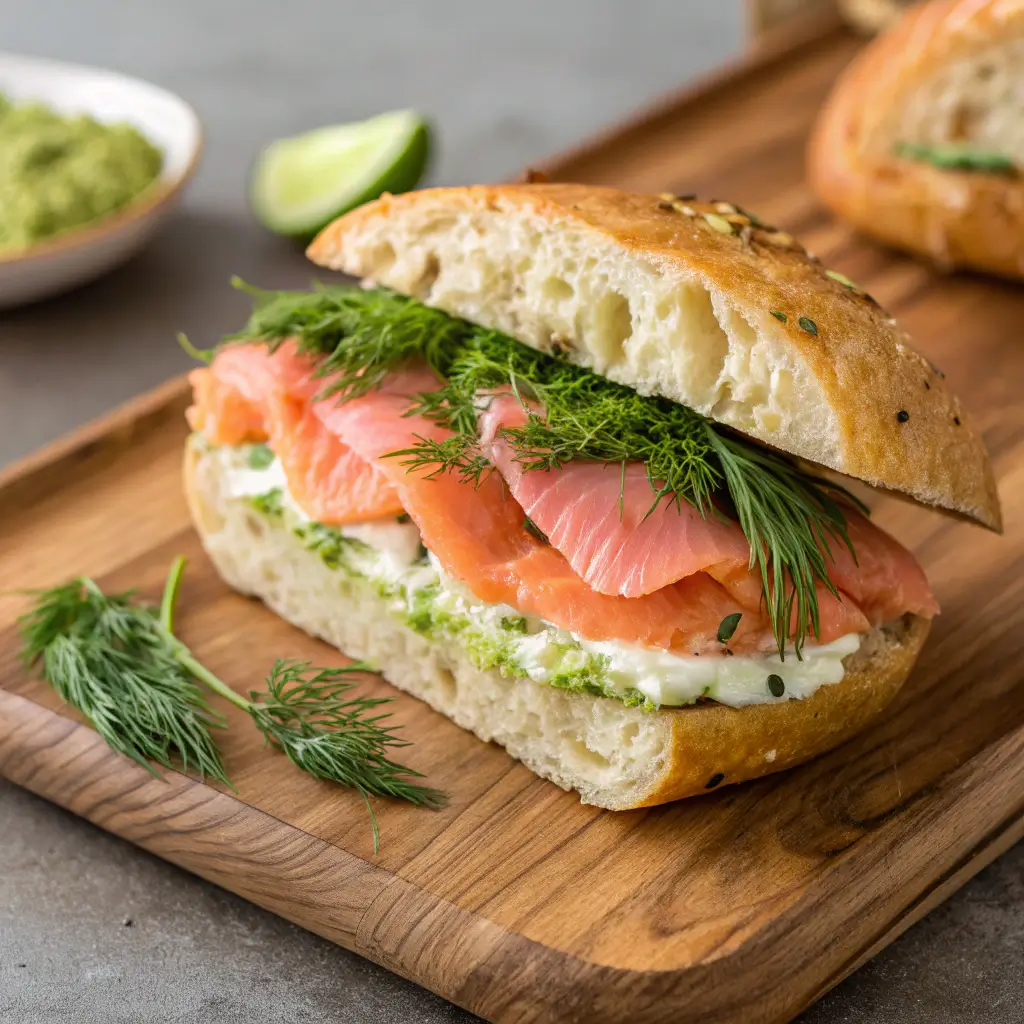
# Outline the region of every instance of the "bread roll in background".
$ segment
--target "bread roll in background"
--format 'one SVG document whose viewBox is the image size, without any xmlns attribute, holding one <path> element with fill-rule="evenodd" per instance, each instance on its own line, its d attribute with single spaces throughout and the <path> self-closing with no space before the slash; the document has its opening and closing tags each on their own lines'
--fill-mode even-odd
<svg viewBox="0 0 1024 1024">
<path fill-rule="evenodd" d="M 1009 0 L 936 0 L 913 8 L 893 29 L 871 42 L 843 73 L 821 112 L 809 149 L 808 168 L 810 183 L 825 204 L 870 236 L 948 267 L 970 268 L 1019 279 L 1024 275 L 1024 181 L 1018 172 L 1024 163 L 1024 2 Z M 968 169 L 947 166 L 951 159 L 971 165 Z"/>
</svg>

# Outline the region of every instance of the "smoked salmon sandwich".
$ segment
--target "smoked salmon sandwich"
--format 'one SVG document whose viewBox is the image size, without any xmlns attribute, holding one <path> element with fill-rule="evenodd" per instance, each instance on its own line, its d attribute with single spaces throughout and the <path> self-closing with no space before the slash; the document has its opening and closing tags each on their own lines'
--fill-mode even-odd
<svg viewBox="0 0 1024 1024">
<path fill-rule="evenodd" d="M 210 351 L 208 366 L 195 371 L 185 478 L 192 513 L 208 554 L 229 585 L 262 599 L 284 618 L 378 668 L 387 679 L 591 804 L 622 809 L 667 802 L 790 767 L 840 743 L 882 713 L 909 674 L 938 608 L 922 569 L 908 550 L 876 526 L 843 481 L 854 478 L 999 531 L 1000 510 L 985 449 L 944 379 L 869 296 L 841 274 L 827 270 L 787 235 L 730 203 L 561 183 L 428 190 L 376 200 L 334 221 L 309 246 L 314 263 L 349 276 L 300 292 L 257 292 L 250 323 Z"/>
</svg>

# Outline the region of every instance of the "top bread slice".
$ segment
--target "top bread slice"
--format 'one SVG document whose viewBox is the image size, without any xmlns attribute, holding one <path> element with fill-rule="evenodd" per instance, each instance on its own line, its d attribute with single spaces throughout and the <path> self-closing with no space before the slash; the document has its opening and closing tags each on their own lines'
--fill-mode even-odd
<svg viewBox="0 0 1024 1024">
<path fill-rule="evenodd" d="M 869 235 L 951 267 L 963 266 L 1015 278 L 1024 277 L 1024 179 L 1017 174 L 946 169 L 899 155 L 902 144 L 927 147 L 955 144 L 977 152 L 1001 154 L 1024 169 L 1024 118 L 1018 93 L 1024 69 L 1024 4 L 1018 0 L 936 0 L 914 7 L 893 28 L 866 47 L 845 70 L 822 109 L 808 151 L 808 175 L 813 188 L 827 205 Z"/>
<path fill-rule="evenodd" d="M 338 219 L 315 239 L 307 253 L 317 263 L 382 285 L 581 365 L 640 391 L 673 399 L 760 441 L 809 461 L 999 529 L 1002 521 L 986 450 L 939 371 L 911 348 L 905 335 L 869 297 L 841 277 L 835 278 L 785 233 L 765 226 L 728 203 L 634 194 L 612 189 L 570 184 L 528 184 L 437 189 L 384 197 Z"/>
</svg>

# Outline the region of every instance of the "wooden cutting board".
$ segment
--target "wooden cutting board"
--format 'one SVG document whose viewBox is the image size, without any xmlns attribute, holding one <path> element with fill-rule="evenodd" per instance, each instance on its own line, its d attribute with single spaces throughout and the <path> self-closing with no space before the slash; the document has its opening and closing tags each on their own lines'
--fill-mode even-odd
<svg viewBox="0 0 1024 1024">
<path fill-rule="evenodd" d="M 615 814 L 589 808 L 403 694 L 394 707 L 413 744 L 403 758 L 451 795 L 451 807 L 436 813 L 378 801 L 382 849 L 374 856 L 365 808 L 358 796 L 300 775 L 237 718 L 222 742 L 237 795 L 174 773 L 161 782 L 111 751 L 17 663 L 14 620 L 27 599 L 10 593 L 88 572 L 107 587 L 137 586 L 154 598 L 174 553 L 189 555 L 180 631 L 207 664 L 241 689 L 260 679 L 276 655 L 329 658 L 327 650 L 219 583 L 191 531 L 178 481 L 187 393 L 176 381 L 0 475 L 0 772 L 20 784 L 165 858 L 497 1021 L 766 1022 L 787 1020 L 934 906 L 1024 833 L 1024 421 L 1016 384 L 1024 379 L 1024 292 L 1013 286 L 966 277 L 949 278 L 863 241 L 824 212 L 801 184 L 802 149 L 812 116 L 833 77 L 859 43 L 837 30 L 765 54 L 547 166 L 555 177 L 728 197 L 798 234 L 828 264 L 857 280 L 906 323 L 922 349 L 943 368 L 984 432 L 1000 481 L 1007 522 L 1003 539 L 895 500 L 878 500 L 876 518 L 915 549 L 944 608 L 912 679 L 882 723 L 840 749 L 790 773 L 661 809 Z M 393 694 L 387 683 L 367 678 L 367 689 Z"/>
</svg>

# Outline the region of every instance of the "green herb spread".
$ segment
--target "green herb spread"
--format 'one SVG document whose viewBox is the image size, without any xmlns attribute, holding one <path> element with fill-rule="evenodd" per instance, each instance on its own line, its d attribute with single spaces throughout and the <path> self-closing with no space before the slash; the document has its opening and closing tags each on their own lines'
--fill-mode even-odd
<svg viewBox="0 0 1024 1024">
<path fill-rule="evenodd" d="M 162 169 L 162 153 L 133 127 L 123 123 L 105 125 L 86 115 L 65 116 L 38 102 L 14 103 L 0 94 L 0 250 L 28 248 L 35 243 L 91 223 L 126 206 L 152 185 Z"/>
<path fill-rule="evenodd" d="M 278 526 L 289 529 L 309 551 L 316 553 L 329 569 L 344 573 L 350 580 L 371 586 L 378 596 L 391 602 L 393 611 L 407 626 L 428 639 L 458 643 L 479 669 L 497 669 L 507 676 L 521 678 L 543 676 L 544 683 L 558 688 L 618 699 L 628 706 L 658 706 L 633 687 L 619 687 L 606 671 L 608 659 L 587 652 L 570 635 L 540 622 L 515 614 L 511 608 L 483 605 L 452 581 L 443 578 L 429 562 L 426 553 L 403 574 L 381 573 L 377 552 L 365 543 L 345 535 L 337 528 L 295 518 L 280 488 L 247 498 L 250 507 Z M 522 644 L 530 636 L 536 643 Z"/>
</svg>

